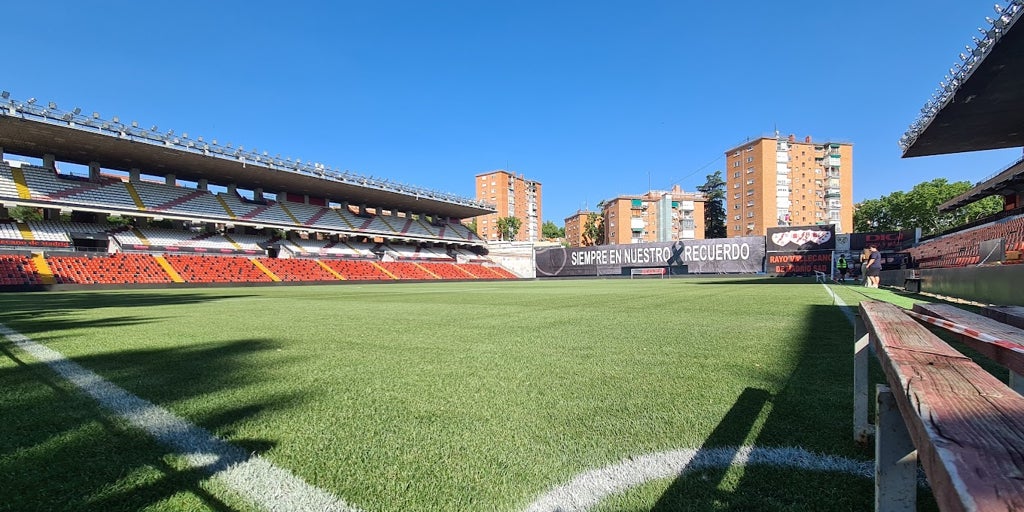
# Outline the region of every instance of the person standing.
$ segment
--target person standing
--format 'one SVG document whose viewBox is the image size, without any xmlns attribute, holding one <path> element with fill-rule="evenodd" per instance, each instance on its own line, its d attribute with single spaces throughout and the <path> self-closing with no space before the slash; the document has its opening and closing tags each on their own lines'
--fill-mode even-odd
<svg viewBox="0 0 1024 512">
<path fill-rule="evenodd" d="M 836 266 L 838 272 L 840 276 L 840 282 L 845 284 L 846 277 L 849 269 L 849 265 L 844 255 L 841 254 L 838 259 Z"/>
<path fill-rule="evenodd" d="M 869 285 L 867 273 L 867 269 L 868 259 L 871 252 L 869 247 L 865 246 L 862 250 L 859 259 L 860 264 L 858 269 L 859 275 L 862 285 L 866 287 Z"/>
<path fill-rule="evenodd" d="M 870 252 L 866 264 L 866 269 L 865 273 L 867 277 L 867 282 L 866 286 L 870 288 L 878 288 L 879 286 L 881 266 L 881 254 L 875 245 L 870 245 L 869 250 Z"/>
</svg>

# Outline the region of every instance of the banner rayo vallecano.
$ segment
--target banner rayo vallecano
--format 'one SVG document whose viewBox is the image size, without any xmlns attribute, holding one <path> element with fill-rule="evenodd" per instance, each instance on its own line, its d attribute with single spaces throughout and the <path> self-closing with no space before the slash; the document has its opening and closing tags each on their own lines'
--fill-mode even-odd
<svg viewBox="0 0 1024 512">
<path fill-rule="evenodd" d="M 664 267 L 685 268 L 687 273 L 757 273 L 763 270 L 765 251 L 765 239 L 761 237 L 740 237 L 727 239 L 693 240 L 622 245 L 607 245 L 577 248 L 554 247 L 538 249 L 535 256 L 537 277 L 593 276 L 598 275 L 629 275 L 629 268 Z"/>
</svg>

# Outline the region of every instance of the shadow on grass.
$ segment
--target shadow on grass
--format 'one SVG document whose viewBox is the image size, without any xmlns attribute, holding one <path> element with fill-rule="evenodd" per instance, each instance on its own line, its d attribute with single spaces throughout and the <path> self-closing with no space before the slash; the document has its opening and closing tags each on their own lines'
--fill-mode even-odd
<svg viewBox="0 0 1024 512">
<path fill-rule="evenodd" d="M 0 340 L 0 386 L 5 390 L 0 401 L 0 481 L 5 482 L 0 510 L 79 510 L 88 511 L 137 510 L 149 507 L 160 509 L 237 510 L 239 503 L 226 503 L 209 491 L 205 483 L 210 474 L 188 466 L 169 448 L 158 444 L 152 437 L 98 406 L 91 398 L 52 371 L 47 365 L 28 359 L 7 340 Z M 249 339 L 188 348 L 134 351 L 79 358 L 75 362 L 131 390 L 127 391 L 158 404 L 169 404 L 258 382 L 262 375 L 244 362 L 259 352 L 276 347 L 271 340 Z M 213 409 L 218 412 L 187 419 L 211 432 L 223 432 L 261 412 L 275 408 L 292 406 L 302 398 L 295 396 L 273 396 Z M 231 439 L 227 440 L 249 453 L 266 451 L 277 445 L 273 439 Z M 177 372 L 186 367 L 193 369 L 184 376 Z"/>
<path fill-rule="evenodd" d="M 56 313 L 112 307 L 139 307 L 194 304 L 230 298 L 241 298 L 251 296 L 241 293 L 234 294 L 211 290 L 207 292 L 197 291 L 172 291 L 155 289 L 157 290 L 112 291 L 94 292 L 84 291 L 39 293 L 35 292 L 25 293 L 0 293 L 0 320 L 9 317 L 13 318 L 45 312 Z"/>
<path fill-rule="evenodd" d="M 797 447 L 811 452 L 865 460 L 873 460 L 873 447 L 857 445 L 853 439 L 852 421 L 853 329 L 839 306 L 812 306 L 803 323 L 804 330 L 793 333 L 793 342 L 798 349 L 792 371 L 775 395 L 756 389 L 747 389 L 738 398 L 733 407 L 703 444 L 702 448 L 710 448 L 741 445 L 755 426 L 754 422 L 764 408 L 771 409 L 752 444 L 761 447 Z M 678 476 L 659 498 L 651 510 L 661 512 L 679 510 L 870 510 L 873 505 L 873 483 L 870 479 L 844 474 L 823 473 L 755 464 L 741 469 L 719 468 L 695 469 Z M 923 489 L 919 494 L 918 511 L 938 510 L 929 492 Z M 879 371 L 873 374 L 877 380 L 882 375 Z"/>
</svg>

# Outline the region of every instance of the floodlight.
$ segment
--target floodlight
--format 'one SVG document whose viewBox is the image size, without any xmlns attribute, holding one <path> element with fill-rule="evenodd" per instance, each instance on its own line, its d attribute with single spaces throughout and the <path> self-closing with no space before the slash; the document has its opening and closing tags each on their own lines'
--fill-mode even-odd
<svg viewBox="0 0 1024 512">
<path fill-rule="evenodd" d="M 998 3 L 995 3 L 993 6 L 994 9 L 997 14 L 1001 14 L 1003 9 L 1002 8 Z"/>
<path fill-rule="evenodd" d="M 174 131 L 173 129 L 169 129 L 166 134 L 169 136 L 173 136 L 174 135 Z"/>
<path fill-rule="evenodd" d="M 48 104 L 48 108 L 52 110 L 52 109 L 56 109 L 57 107 L 56 103 L 52 101 L 51 100 Z"/>
<path fill-rule="evenodd" d="M 203 142 L 203 138 L 202 136 L 198 136 L 196 141 Z"/>
<path fill-rule="evenodd" d="M 113 116 L 112 121 L 114 123 L 120 124 L 120 120 L 118 116 Z"/>
<path fill-rule="evenodd" d="M 110 124 L 108 123 L 103 123 L 101 126 L 101 128 L 105 130 L 109 130 L 110 128 Z"/>
<path fill-rule="evenodd" d="M 4 91 L 0 92 L 0 97 L 2 97 L 4 99 L 9 99 L 10 95 L 9 91 L 3 90 Z"/>
<path fill-rule="evenodd" d="M 73 114 L 70 113 L 66 113 L 62 116 L 62 120 L 69 122 L 73 119 Z"/>
<path fill-rule="evenodd" d="M 152 125 L 150 129 L 153 132 L 157 132 L 158 128 L 158 126 L 156 125 Z"/>
<path fill-rule="evenodd" d="M 35 104 L 37 100 L 33 97 L 32 97 L 27 100 L 27 103 L 31 105 L 31 104 Z"/>
<path fill-rule="evenodd" d="M 217 145 L 218 144 L 217 139 L 212 139 L 212 142 L 210 142 L 214 145 Z"/>
<path fill-rule="evenodd" d="M 139 125 L 137 121 L 133 120 L 131 124 L 132 127 L 134 128 L 138 128 Z"/>
<path fill-rule="evenodd" d="M 77 107 L 72 110 L 73 115 L 79 115 L 81 112 L 81 108 Z"/>
<path fill-rule="evenodd" d="M 99 113 L 94 111 L 92 114 L 93 119 L 98 119 L 100 118 L 100 114 Z"/>
<path fill-rule="evenodd" d="M 182 137 L 183 138 L 187 139 L 188 138 L 188 134 L 187 132 L 183 132 Z"/>
</svg>

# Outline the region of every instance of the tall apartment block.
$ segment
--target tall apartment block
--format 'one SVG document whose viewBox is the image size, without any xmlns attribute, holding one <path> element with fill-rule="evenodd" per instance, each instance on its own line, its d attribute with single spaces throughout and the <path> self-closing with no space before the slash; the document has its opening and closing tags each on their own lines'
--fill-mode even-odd
<svg viewBox="0 0 1024 512">
<path fill-rule="evenodd" d="M 583 235 L 586 228 L 586 223 L 589 215 L 597 213 L 587 210 L 581 210 L 564 219 L 565 239 L 570 247 L 580 247 L 588 245 Z"/>
<path fill-rule="evenodd" d="M 777 226 L 834 224 L 837 232 L 852 232 L 853 224 L 853 151 L 852 144 L 841 142 L 814 142 L 809 135 L 799 142 L 793 134 L 784 139 L 776 135 L 746 142 L 726 151 L 726 216 L 727 236 L 765 236 L 768 228 Z"/>
<path fill-rule="evenodd" d="M 494 204 L 498 213 L 476 217 L 478 235 L 488 241 L 508 240 L 507 234 L 500 233 L 498 227 L 498 219 L 506 217 L 516 217 L 522 222 L 514 241 L 529 241 L 534 242 L 540 240 L 542 232 L 541 209 L 541 183 L 526 179 L 521 175 L 517 175 L 505 170 L 495 170 L 490 172 L 478 174 L 476 178 L 476 199 Z"/>
<path fill-rule="evenodd" d="M 670 191 L 651 191 L 641 196 L 621 196 L 604 201 L 602 209 L 607 244 L 628 244 L 704 238 L 704 196 L 700 193 L 686 193 L 677 185 Z"/>
</svg>

